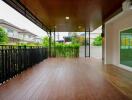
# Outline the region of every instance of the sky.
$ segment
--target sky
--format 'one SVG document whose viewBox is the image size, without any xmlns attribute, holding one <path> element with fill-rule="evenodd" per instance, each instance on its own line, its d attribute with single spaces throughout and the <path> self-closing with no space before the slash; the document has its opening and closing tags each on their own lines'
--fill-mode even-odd
<svg viewBox="0 0 132 100">
<path fill-rule="evenodd" d="M 1 0 L 0 1 L 0 19 L 3 19 L 16 26 L 17 26 L 22 29 L 25 29 L 33 33 L 34 34 L 39 35 L 37 36 L 41 37 L 47 36 L 47 33 L 32 22 L 26 18 L 18 12 L 5 3 Z"/>
<path fill-rule="evenodd" d="M 102 32 L 102 26 L 99 27 L 90 33 L 93 34 L 91 33 L 95 34 L 96 33 L 101 34 Z"/>
</svg>

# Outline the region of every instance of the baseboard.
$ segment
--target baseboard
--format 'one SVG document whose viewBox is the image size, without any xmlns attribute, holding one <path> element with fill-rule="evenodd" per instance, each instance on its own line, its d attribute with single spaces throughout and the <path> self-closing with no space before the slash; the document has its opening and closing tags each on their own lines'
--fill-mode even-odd
<svg viewBox="0 0 132 100">
<path fill-rule="evenodd" d="M 118 65 L 114 65 L 116 66 L 126 70 L 132 72 L 132 67 L 131 67 L 124 65 L 120 64 Z"/>
</svg>

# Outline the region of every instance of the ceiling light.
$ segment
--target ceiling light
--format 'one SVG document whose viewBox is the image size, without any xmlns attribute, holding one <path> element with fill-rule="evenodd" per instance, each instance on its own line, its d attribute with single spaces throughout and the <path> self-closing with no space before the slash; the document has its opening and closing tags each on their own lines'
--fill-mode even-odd
<svg viewBox="0 0 132 100">
<path fill-rule="evenodd" d="M 83 26 L 78 26 L 79 29 L 83 28 L 81 27 Z"/>
<path fill-rule="evenodd" d="M 67 16 L 66 15 L 65 19 L 68 20 L 71 18 Z"/>
</svg>

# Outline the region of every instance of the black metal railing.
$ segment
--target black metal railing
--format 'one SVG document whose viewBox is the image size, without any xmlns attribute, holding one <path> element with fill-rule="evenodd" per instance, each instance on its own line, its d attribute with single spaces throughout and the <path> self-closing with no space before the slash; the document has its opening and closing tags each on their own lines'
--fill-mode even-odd
<svg viewBox="0 0 132 100">
<path fill-rule="evenodd" d="M 31 67 L 36 64 L 42 61 L 47 58 L 48 58 L 48 49 L 43 47 L 39 47 L 29 46 L 31 47 L 23 46 L 14 46 L 0 45 L 0 83 L 2 83 L 7 80 L 13 77 L 18 74 L 19 74 L 23 71 L 30 67 Z"/>
</svg>

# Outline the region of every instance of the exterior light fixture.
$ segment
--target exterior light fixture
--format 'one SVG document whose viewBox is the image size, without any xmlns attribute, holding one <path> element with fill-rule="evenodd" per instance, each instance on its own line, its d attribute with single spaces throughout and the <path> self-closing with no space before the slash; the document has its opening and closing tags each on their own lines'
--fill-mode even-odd
<svg viewBox="0 0 132 100">
<path fill-rule="evenodd" d="M 71 18 L 68 16 L 66 16 L 65 19 L 68 20 Z"/>
<path fill-rule="evenodd" d="M 131 9 L 132 11 L 132 0 L 127 0 L 123 2 L 122 7 L 123 11 L 126 11 Z"/>
<path fill-rule="evenodd" d="M 81 27 L 83 26 L 78 26 L 79 29 L 83 28 Z"/>
</svg>

